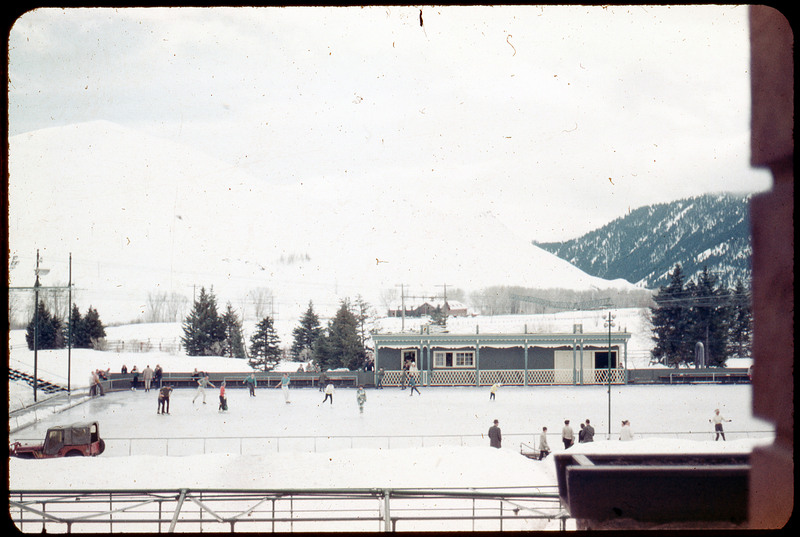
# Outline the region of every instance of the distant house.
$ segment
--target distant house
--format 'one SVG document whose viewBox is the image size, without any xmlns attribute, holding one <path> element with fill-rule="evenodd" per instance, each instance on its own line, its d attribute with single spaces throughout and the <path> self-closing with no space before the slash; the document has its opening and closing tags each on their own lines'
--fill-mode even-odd
<svg viewBox="0 0 800 537">
<path fill-rule="evenodd" d="M 508 385 L 599 384 L 627 384 L 627 343 L 631 336 L 628 332 L 585 333 L 577 330 L 572 333 L 556 333 L 470 334 L 437 333 L 423 328 L 417 333 L 372 333 L 375 350 L 375 369 L 384 368 L 383 385 L 396 385 L 402 382 L 403 363 L 410 362 L 412 370 L 422 385 L 490 385 L 498 382 Z"/>
<path fill-rule="evenodd" d="M 432 299 L 427 301 L 405 304 L 405 317 L 419 317 L 432 315 L 438 307 L 449 316 L 454 317 L 461 317 L 469 315 L 468 309 L 466 305 L 457 301 L 444 301 L 436 299 Z M 403 317 L 403 305 L 395 305 L 388 309 L 387 315 L 390 317 Z"/>
</svg>

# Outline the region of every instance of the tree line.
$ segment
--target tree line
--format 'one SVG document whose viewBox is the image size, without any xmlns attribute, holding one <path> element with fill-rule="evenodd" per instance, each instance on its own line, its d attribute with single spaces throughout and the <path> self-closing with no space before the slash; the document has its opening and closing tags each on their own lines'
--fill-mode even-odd
<svg viewBox="0 0 800 537">
<path fill-rule="evenodd" d="M 40 349 L 60 349 L 69 346 L 73 348 L 98 348 L 102 339 L 106 337 L 105 328 L 96 309 L 89 307 L 86 314 L 82 316 L 77 305 L 73 304 L 69 321 L 65 324 L 60 317 L 49 310 L 44 301 L 40 300 L 36 306 L 36 310 L 26 328 L 26 342 L 29 350 Z"/>
<path fill-rule="evenodd" d="M 341 301 L 340 306 L 334 317 L 323 327 L 311 301 L 292 333 L 293 340 L 288 352 L 283 348 L 272 316 L 266 315 L 257 322 L 248 346 L 243 333 L 242 322 L 229 302 L 223 314 L 218 313 L 217 301 L 212 288 L 208 291 L 203 287 L 183 323 L 182 343 L 188 356 L 214 355 L 246 359 L 251 368 L 263 371 L 271 371 L 284 357 L 299 362 L 311 361 L 321 370 L 344 368 L 351 370 L 362 368 L 367 364 L 370 350 L 367 346 L 371 322 L 374 316 L 372 307 L 359 296 L 353 303 L 348 298 Z"/>
<path fill-rule="evenodd" d="M 699 365 L 701 355 L 706 366 L 724 366 L 729 357 L 751 357 L 752 327 L 753 320 L 750 291 L 739 279 L 733 288 L 727 288 L 719 284 L 718 278 L 707 267 L 693 279 L 687 282 L 681 264 L 676 264 L 667 285 L 660 287 L 653 298 L 654 304 L 650 309 L 654 347 L 651 353 L 653 362 L 675 367 L 682 365 Z"/>
</svg>

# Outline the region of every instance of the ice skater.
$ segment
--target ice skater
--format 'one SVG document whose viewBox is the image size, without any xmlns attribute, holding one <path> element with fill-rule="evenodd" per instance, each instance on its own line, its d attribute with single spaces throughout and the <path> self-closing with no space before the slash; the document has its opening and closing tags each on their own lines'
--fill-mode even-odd
<svg viewBox="0 0 800 537">
<path fill-rule="evenodd" d="M 495 419 L 492 426 L 489 429 L 488 434 L 490 441 L 490 447 L 501 448 L 501 441 L 502 439 L 501 430 L 499 427 L 499 420 Z"/>
<path fill-rule="evenodd" d="M 725 436 L 722 423 L 725 422 L 730 422 L 731 420 L 724 418 L 720 413 L 720 409 L 715 409 L 715 413 L 713 417 L 708 421 L 714 424 L 715 434 L 716 432 L 715 441 L 719 441 L 720 436 L 724 442 L 725 440 Z"/>
<path fill-rule="evenodd" d="M 249 393 L 250 397 L 255 396 L 255 390 L 257 383 L 254 373 L 250 373 L 242 382 L 248 386 Z"/>
<path fill-rule="evenodd" d="M 408 379 L 408 384 L 410 388 L 410 396 L 413 396 L 414 391 L 416 391 L 420 396 L 421 394 L 417 387 L 417 381 L 415 377 L 415 375 L 411 374 Z"/>
<path fill-rule="evenodd" d="M 158 409 L 157 414 L 169 414 L 169 406 L 171 393 L 174 389 L 170 386 L 164 386 L 159 390 L 158 403 Z"/>
<path fill-rule="evenodd" d="M 357 396 L 356 398 L 360 413 L 363 414 L 364 408 L 364 404 L 366 400 L 366 393 L 363 386 L 359 385 L 357 392 Z"/>
<path fill-rule="evenodd" d="M 325 389 L 325 397 L 323 401 L 323 403 L 329 400 L 330 400 L 330 404 L 332 405 L 333 401 L 333 395 L 335 390 L 333 385 L 332 383 L 328 383 Z"/>
<path fill-rule="evenodd" d="M 539 454 L 540 460 L 544 458 L 551 453 L 550 447 L 547 440 L 547 427 L 543 427 L 542 432 L 540 435 L 539 448 Z"/>
<path fill-rule="evenodd" d="M 192 400 L 193 404 L 196 400 L 198 396 L 202 395 L 203 400 L 202 403 L 206 405 L 206 396 L 205 387 L 210 386 L 213 388 L 217 388 L 210 382 L 208 374 L 204 374 L 197 382 L 198 386 L 197 390 Z"/>
<path fill-rule="evenodd" d="M 495 400 L 496 394 L 500 386 L 500 383 L 496 383 L 491 386 L 490 391 L 490 400 Z"/>
<path fill-rule="evenodd" d="M 219 406 L 218 411 L 221 412 L 228 410 L 226 394 L 225 392 L 226 384 L 225 380 L 223 380 L 220 385 L 219 398 Z"/>
<path fill-rule="evenodd" d="M 630 424 L 629 420 L 623 420 L 622 425 L 620 431 L 620 441 L 633 441 L 633 433 Z"/>
<path fill-rule="evenodd" d="M 590 423 L 589 419 L 585 419 L 584 438 L 584 442 L 593 442 L 594 434 L 595 436 L 595 431 L 593 427 Z"/>
<path fill-rule="evenodd" d="M 382 386 L 384 375 L 385 373 L 383 368 L 381 368 L 377 371 L 376 376 L 376 389 L 383 389 L 383 384 Z"/>
<path fill-rule="evenodd" d="M 564 420 L 564 426 L 562 429 L 562 441 L 566 450 L 573 445 L 574 441 L 574 432 L 570 425 L 570 420 Z"/>
<path fill-rule="evenodd" d="M 281 388 L 285 399 L 285 403 L 290 403 L 290 394 L 289 390 L 290 380 L 288 373 L 284 373 L 280 381 Z"/>
</svg>

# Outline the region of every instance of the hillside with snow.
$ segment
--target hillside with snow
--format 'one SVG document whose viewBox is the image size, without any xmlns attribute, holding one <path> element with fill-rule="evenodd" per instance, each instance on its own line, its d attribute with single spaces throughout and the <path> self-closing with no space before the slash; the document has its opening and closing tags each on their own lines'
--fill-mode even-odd
<svg viewBox="0 0 800 537">
<path fill-rule="evenodd" d="M 332 314 L 341 299 L 359 295 L 378 307 L 403 284 L 407 290 L 429 293 L 444 285 L 470 292 L 494 285 L 521 285 L 529 288 L 600 289 L 633 289 L 627 281 L 596 278 L 536 246 L 488 209 L 474 214 L 462 210 L 443 187 L 410 183 L 398 178 L 303 178 L 290 185 L 272 182 L 269 177 L 252 177 L 236 166 L 214 160 L 199 152 L 103 120 L 25 133 L 9 138 L 9 250 L 17 262 L 10 272 L 10 286 L 32 286 L 37 249 L 49 274 L 41 279 L 42 286 L 65 286 L 69 278 L 68 261 L 72 254 L 73 301 L 82 309 L 96 307 L 106 325 L 142 319 L 150 293 L 176 293 L 191 299 L 200 287 L 213 288 L 221 307 L 228 301 L 247 314 L 252 289 L 267 288 L 272 292 L 271 307 L 276 317 L 297 318 L 312 300 L 323 316 Z"/>
</svg>

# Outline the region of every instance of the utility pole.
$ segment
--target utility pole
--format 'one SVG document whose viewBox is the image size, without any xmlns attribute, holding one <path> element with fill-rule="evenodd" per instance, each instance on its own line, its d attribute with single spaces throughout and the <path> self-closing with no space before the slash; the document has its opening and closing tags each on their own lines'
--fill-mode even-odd
<svg viewBox="0 0 800 537">
<path fill-rule="evenodd" d="M 608 341 L 608 438 L 611 439 L 611 361 L 612 357 L 611 350 L 611 329 L 615 324 L 612 320 L 616 317 L 609 311 L 607 320 L 604 324 L 604 327 L 608 327 L 609 332 Z"/>
<path fill-rule="evenodd" d="M 72 332 L 72 317 L 71 313 L 72 305 L 71 295 L 72 285 L 72 256 L 70 251 L 69 260 L 69 272 L 68 295 L 68 306 L 67 310 L 68 328 L 68 358 L 67 393 L 71 394 L 71 354 Z"/>
<path fill-rule="evenodd" d="M 401 289 L 401 314 L 402 318 L 401 325 L 401 331 L 404 331 L 405 321 L 405 303 L 404 298 L 405 300 L 404 284 L 398 284 Z"/>
</svg>

